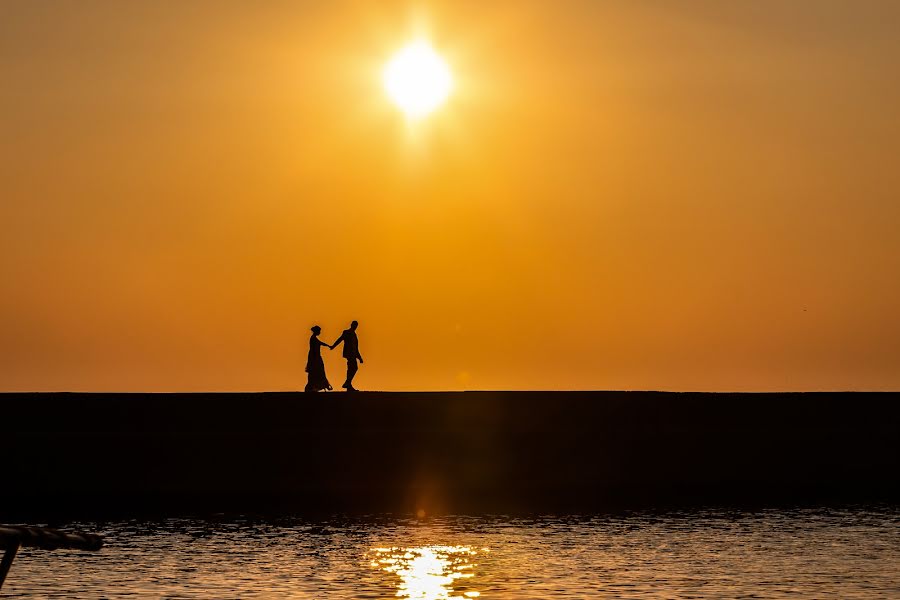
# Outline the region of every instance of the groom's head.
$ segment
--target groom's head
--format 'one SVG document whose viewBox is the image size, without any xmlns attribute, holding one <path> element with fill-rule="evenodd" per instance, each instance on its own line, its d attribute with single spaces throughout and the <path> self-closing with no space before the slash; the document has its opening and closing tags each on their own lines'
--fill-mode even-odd
<svg viewBox="0 0 900 600">
<path fill-rule="evenodd" d="M 355 320 L 351 322 L 350 329 L 355 331 L 357 328 L 359 324 L 358 321 Z"/>
</svg>

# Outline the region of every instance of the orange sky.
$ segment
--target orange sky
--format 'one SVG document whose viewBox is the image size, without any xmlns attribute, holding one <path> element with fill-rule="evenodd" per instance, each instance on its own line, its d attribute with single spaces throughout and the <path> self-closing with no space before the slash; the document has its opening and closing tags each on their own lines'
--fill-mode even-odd
<svg viewBox="0 0 900 600">
<path fill-rule="evenodd" d="M 355 317 L 365 361 L 356 382 L 363 389 L 628 389 L 721 390 L 900 389 L 900 3 L 871 1 L 410 2 L 189 2 L 24 2 L 0 3 L 0 390 L 302 390 L 308 328 L 318 322 L 329 342 Z M 455 91 L 445 106 L 413 126 L 389 102 L 380 84 L 381 68 L 392 53 L 416 35 L 426 35 L 454 71 Z M 333 384 L 343 380 L 338 352 L 325 358 Z"/>
</svg>

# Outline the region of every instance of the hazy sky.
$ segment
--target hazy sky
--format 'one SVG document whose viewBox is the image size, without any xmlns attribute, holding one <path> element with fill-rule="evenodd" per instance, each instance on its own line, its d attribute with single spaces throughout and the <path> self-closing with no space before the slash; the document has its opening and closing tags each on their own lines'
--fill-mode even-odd
<svg viewBox="0 0 900 600">
<path fill-rule="evenodd" d="M 356 318 L 365 362 L 356 381 L 361 389 L 636 389 L 715 390 L 900 389 L 900 3 L 894 0 L 530 2 L 55 2 L 5 0 L 0 5 L 0 384 L 3 390 L 237 390 L 302 389 L 309 326 L 319 323 L 328 342 Z M 456 90 L 444 107 L 412 126 L 387 100 L 380 71 L 394 51 L 424 34 L 453 70 Z M 338 351 L 325 358 L 332 383 L 341 383 L 343 365 Z"/>
</svg>

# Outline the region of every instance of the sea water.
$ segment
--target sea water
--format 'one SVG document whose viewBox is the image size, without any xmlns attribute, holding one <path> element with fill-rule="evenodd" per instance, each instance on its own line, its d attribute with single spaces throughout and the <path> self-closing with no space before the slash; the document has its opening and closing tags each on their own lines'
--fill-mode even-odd
<svg viewBox="0 0 900 600">
<path fill-rule="evenodd" d="M 900 598 L 900 509 L 891 506 L 863 507 L 737 511 L 643 512 L 598 516 L 456 516 L 413 518 L 389 516 L 276 519 L 227 518 L 70 524 L 105 536 L 106 546 L 99 552 L 20 550 L 4 587 L 4 598 L 416 598 L 420 599 L 493 598 Z"/>
</svg>

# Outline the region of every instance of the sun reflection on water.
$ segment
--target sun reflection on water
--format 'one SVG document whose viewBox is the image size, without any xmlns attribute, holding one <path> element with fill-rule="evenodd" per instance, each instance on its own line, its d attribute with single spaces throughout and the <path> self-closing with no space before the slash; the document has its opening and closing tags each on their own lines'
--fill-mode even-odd
<svg viewBox="0 0 900 600">
<path fill-rule="evenodd" d="M 468 546 L 423 546 L 404 548 L 373 548 L 367 555 L 371 567 L 397 575 L 399 579 L 396 596 L 403 598 L 434 600 L 477 598 L 481 594 L 458 581 L 472 578 L 477 564 L 472 562 L 478 551 Z"/>
</svg>

